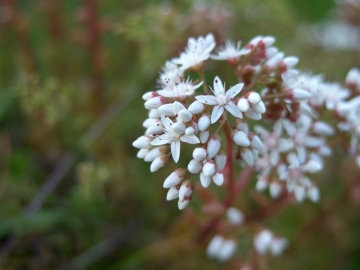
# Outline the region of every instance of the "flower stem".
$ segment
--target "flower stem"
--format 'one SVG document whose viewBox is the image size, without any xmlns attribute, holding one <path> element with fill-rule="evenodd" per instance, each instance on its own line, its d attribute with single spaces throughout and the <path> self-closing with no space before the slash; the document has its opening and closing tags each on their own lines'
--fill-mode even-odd
<svg viewBox="0 0 360 270">
<path fill-rule="evenodd" d="M 204 71 L 203 69 L 200 71 L 199 72 L 200 77 L 203 82 L 203 84 L 204 94 L 208 94 L 208 86 L 205 79 Z"/>
</svg>

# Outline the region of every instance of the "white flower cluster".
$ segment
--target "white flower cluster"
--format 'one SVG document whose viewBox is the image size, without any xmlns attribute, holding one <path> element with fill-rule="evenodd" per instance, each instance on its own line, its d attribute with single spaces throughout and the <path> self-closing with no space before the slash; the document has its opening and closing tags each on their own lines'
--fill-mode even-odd
<svg viewBox="0 0 360 270">
<path fill-rule="evenodd" d="M 206 37 L 190 38 L 187 47 L 180 57 L 167 61 L 158 80 L 160 89 L 144 94 L 145 106 L 149 111 L 148 117 L 142 125 L 146 128 L 145 135 L 136 140 L 133 145 L 140 149 L 138 156 L 148 162 L 152 162 L 150 168 L 153 172 L 164 166 L 169 160 L 170 154 L 175 162 L 179 162 L 181 143 L 200 145 L 193 152 L 193 158 L 189 163 L 187 169 L 180 169 L 170 174 L 164 183 L 164 187 L 169 189 L 167 197 L 168 200 L 179 198 L 178 209 L 183 209 L 189 203 L 194 186 L 193 175 L 198 174 L 203 187 L 207 187 L 213 182 L 217 185 L 222 185 L 225 180 L 222 170 L 226 167 L 227 156 L 221 153 L 222 144 L 221 129 L 226 124 L 230 131 L 229 135 L 235 143 L 240 159 L 252 166 L 263 146 L 259 137 L 249 130 L 246 118 L 254 120 L 260 120 L 266 111 L 266 107 L 259 93 L 250 89 L 243 90 L 250 77 L 256 73 L 271 76 L 270 73 L 278 69 L 284 71 L 295 64 L 298 60 L 291 58 L 284 58 L 284 54 L 271 45 L 276 41 L 273 37 L 265 37 L 259 36 L 250 41 L 245 48 L 241 48 L 239 41 L 236 46 L 229 42 L 219 48 L 216 54 L 210 55 L 216 44 L 212 34 L 208 34 Z M 191 71 L 200 73 L 204 71 L 204 61 L 210 58 L 217 60 L 226 60 L 232 65 L 237 64 L 244 55 L 249 63 L 247 70 L 243 71 L 244 82 L 238 83 L 228 89 L 217 75 L 214 79 L 212 87 L 208 87 L 206 82 L 200 79 L 194 82 L 189 78 L 185 78 L 184 71 Z M 227 113 L 235 117 L 236 122 L 233 128 Z M 203 85 L 205 95 L 197 95 L 196 91 Z M 212 127 L 218 123 L 218 129 L 212 133 Z M 207 94 L 208 88 L 212 90 L 212 95 Z M 244 95 L 239 96 L 242 91 Z"/>
<path fill-rule="evenodd" d="M 133 146 L 140 149 L 137 156 L 147 162 L 151 162 L 150 169 L 153 173 L 173 159 L 176 164 L 180 159 L 181 144 L 195 144 L 191 158 L 186 168 L 178 168 L 165 179 L 163 187 L 168 189 L 166 200 L 178 199 L 178 206 L 181 211 L 189 204 L 196 181 L 195 175 L 199 175 L 200 184 L 206 189 L 213 181 L 218 187 L 233 180 L 235 160 L 242 166 L 249 166 L 258 171 L 257 190 L 262 191 L 268 188 L 272 198 L 278 198 L 286 188 L 289 193 L 293 192 L 297 201 L 302 202 L 307 198 L 315 202 L 320 200 L 319 188 L 307 176 L 324 169 L 324 156 L 332 155 L 332 150 L 327 143 L 329 137 L 335 135 L 335 128 L 321 119 L 325 112 L 332 112 L 337 120 L 337 129 L 350 138 L 349 151 L 355 158 L 360 168 L 360 70 L 352 69 L 347 76 L 345 87 L 339 84 L 325 82 L 322 76 L 302 73 L 294 69 L 299 59 L 293 56 L 287 57 L 274 46 L 275 38 L 268 36 L 256 36 L 242 49 L 240 41 L 236 45 L 228 41 L 218 48 L 215 54 L 211 54 L 216 45 L 213 34 L 209 34 L 205 37 L 190 38 L 184 52 L 177 58 L 167 61 L 158 79 L 159 89 L 144 94 L 145 108 L 149 110 L 148 117 L 143 123 L 145 134 L 134 141 Z M 227 88 L 218 75 L 214 77 L 211 87 L 205 80 L 205 63 L 210 58 L 214 60 L 224 60 L 234 68 L 237 79 L 233 86 Z M 254 247 L 260 255 L 271 254 L 278 257 L 288 245 L 287 240 L 273 235 L 270 230 L 263 230 L 254 238 Z M 235 254 L 237 245 L 235 241 L 218 233 L 210 242 L 207 252 L 208 256 L 220 261 L 227 261 Z M 247 221 L 244 214 L 230 204 L 224 204 L 224 211 L 228 220 L 227 225 L 235 229 Z M 251 123 L 262 119 L 266 120 L 258 124 Z"/>
</svg>

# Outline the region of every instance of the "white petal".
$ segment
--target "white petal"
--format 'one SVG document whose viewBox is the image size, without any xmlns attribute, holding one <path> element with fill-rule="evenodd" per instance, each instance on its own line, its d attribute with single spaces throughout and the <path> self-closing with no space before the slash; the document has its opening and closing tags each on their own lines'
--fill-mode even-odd
<svg viewBox="0 0 360 270">
<path fill-rule="evenodd" d="M 192 144 L 196 144 L 201 142 L 200 141 L 195 135 L 190 136 L 186 135 L 184 135 L 180 137 L 180 140 L 186 143 Z"/>
<path fill-rule="evenodd" d="M 307 152 L 305 147 L 301 146 L 297 146 L 299 147 L 296 147 L 296 149 L 300 163 L 304 163 L 306 159 Z"/>
<path fill-rule="evenodd" d="M 214 80 L 214 92 L 216 96 L 221 93 L 225 94 L 225 90 L 223 85 L 222 82 L 218 76 L 216 76 Z"/>
<path fill-rule="evenodd" d="M 194 97 L 199 101 L 205 104 L 210 105 L 216 105 L 217 103 L 216 97 L 212 95 L 203 95 L 199 96 Z"/>
<path fill-rule="evenodd" d="M 232 99 L 241 91 L 244 85 L 244 83 L 240 83 L 232 87 L 226 92 L 226 96 Z"/>
<path fill-rule="evenodd" d="M 154 139 L 150 144 L 155 146 L 167 144 L 171 142 L 171 140 L 167 134 L 164 134 Z"/>
<path fill-rule="evenodd" d="M 229 101 L 227 105 L 226 104 L 225 109 L 229 112 L 234 116 L 239 118 L 243 118 L 242 113 L 238 107 L 231 101 Z"/>
<path fill-rule="evenodd" d="M 180 154 L 180 141 L 178 140 L 171 142 L 171 150 L 172 156 L 176 164 L 178 162 Z"/>
<path fill-rule="evenodd" d="M 214 123 L 220 118 L 224 111 L 224 107 L 217 106 L 216 105 L 213 109 L 211 116 L 211 121 L 212 125 Z"/>
</svg>

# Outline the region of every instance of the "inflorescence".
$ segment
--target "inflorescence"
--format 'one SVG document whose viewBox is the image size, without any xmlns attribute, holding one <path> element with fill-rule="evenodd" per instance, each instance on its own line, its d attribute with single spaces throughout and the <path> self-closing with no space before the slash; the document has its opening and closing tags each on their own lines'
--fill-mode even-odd
<svg viewBox="0 0 360 270">
<path fill-rule="evenodd" d="M 210 33 L 206 37 L 190 38 L 184 52 L 177 58 L 167 61 L 160 74 L 158 81 L 158 89 L 144 94 L 145 108 L 149 110 L 148 117 L 143 123 L 145 134 L 134 141 L 133 146 L 140 149 L 137 156 L 147 162 L 151 162 L 150 169 L 153 173 L 172 160 L 177 164 L 181 155 L 181 144 L 193 144 L 194 149 L 187 168 L 178 168 L 165 179 L 163 187 L 168 189 L 166 200 L 178 200 L 178 206 L 181 211 L 191 202 L 193 190 L 199 179 L 200 185 L 206 189 L 213 182 L 216 186 L 221 186 L 228 181 L 235 164 L 241 167 L 249 166 L 257 172 L 256 190 L 260 192 L 268 190 L 272 198 L 277 198 L 286 190 L 294 195 L 298 202 L 302 202 L 307 198 L 314 202 L 320 201 L 320 190 L 311 179 L 311 175 L 324 169 L 324 157 L 331 155 L 334 146 L 332 140 L 339 137 L 360 168 L 360 71 L 354 68 L 349 72 L 344 86 L 337 83 L 326 82 L 322 75 L 313 75 L 294 69 L 300 59 L 293 56 L 286 56 L 274 46 L 275 38 L 268 36 L 257 36 L 243 47 L 240 42 L 234 43 L 227 41 L 214 52 L 216 46 L 215 37 Z M 268 228 L 258 232 L 254 239 L 254 246 L 259 254 L 271 253 L 277 257 L 288 244 L 287 239 L 276 237 Z M 235 241 L 216 234 L 208 246 L 208 256 L 223 261 L 229 260 L 236 247 Z M 207 76 L 205 67 L 209 59 L 227 62 L 234 70 L 234 80 L 227 84 L 219 76 L 215 76 L 210 85 L 206 80 Z M 227 206 L 227 216 L 230 223 L 242 224 L 244 217 L 240 210 Z"/>
</svg>

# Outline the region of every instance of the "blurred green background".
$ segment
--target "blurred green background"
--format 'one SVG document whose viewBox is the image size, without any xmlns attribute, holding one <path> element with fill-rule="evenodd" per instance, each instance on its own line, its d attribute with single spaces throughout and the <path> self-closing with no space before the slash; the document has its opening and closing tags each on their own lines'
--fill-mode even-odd
<svg viewBox="0 0 360 270">
<path fill-rule="evenodd" d="M 192 212 L 183 213 L 177 210 L 177 202 L 167 202 L 162 182 L 177 166 L 171 164 L 155 173 L 150 173 L 150 164 L 136 158 L 137 150 L 130 144 L 145 131 L 141 125 L 147 114 L 141 98 L 143 93 L 156 89 L 156 79 L 163 64 L 183 50 L 188 38 L 214 32 L 218 42 L 241 38 L 245 43 L 258 34 L 276 36 L 276 46 L 289 55 L 300 56 L 300 69 L 325 74 L 330 81 L 343 81 L 349 69 L 354 66 L 360 67 L 359 50 L 338 50 L 329 52 L 320 46 L 308 44 L 297 35 L 299 26 L 336 18 L 336 4 L 330 0 L 222 1 L 59 0 L 2 0 L 0 14 L 0 250 L 2 269 L 235 269 L 231 263 L 222 265 L 206 258 L 204 248 L 193 243 L 197 231 L 187 218 Z M 323 199 L 317 206 L 309 202 L 291 206 L 277 217 L 264 221 L 272 230 L 290 240 L 290 247 L 281 258 L 269 259 L 268 269 L 360 269 L 360 185 L 348 184 L 359 172 L 343 157 L 339 149 L 337 157 L 328 159 L 329 169 L 317 177 Z M 250 232 L 244 232 L 238 240 L 239 248 L 236 257 L 245 259 L 252 242 Z M 250 201 L 255 197 L 252 183 L 241 203 L 245 213 L 249 213 L 258 206 Z M 210 64 L 209 73 L 232 77 L 231 69 L 222 68 L 224 63 Z M 190 208 L 202 218 L 201 204 L 195 193 Z M 186 166 L 186 158 L 181 158 L 179 166 Z M 312 223 L 319 214 L 322 218 L 321 222 Z M 313 224 L 309 230 L 302 229 L 309 224 Z"/>
</svg>

